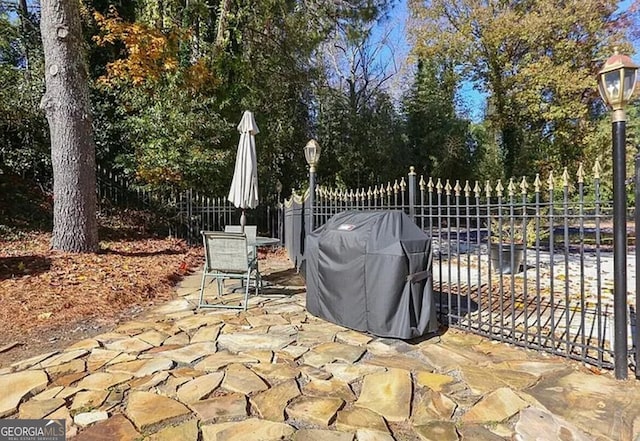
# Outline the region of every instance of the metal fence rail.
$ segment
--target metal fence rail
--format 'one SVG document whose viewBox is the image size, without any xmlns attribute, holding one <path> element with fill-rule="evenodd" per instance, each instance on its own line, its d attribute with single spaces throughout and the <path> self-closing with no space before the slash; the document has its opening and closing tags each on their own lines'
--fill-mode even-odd
<svg viewBox="0 0 640 441">
<path fill-rule="evenodd" d="M 117 174 L 98 166 L 97 174 L 98 182 L 97 190 L 100 209 L 108 211 L 119 210 L 123 208 L 151 210 L 159 215 L 168 235 L 187 240 L 193 243 L 201 243 L 200 231 L 223 231 L 225 226 L 233 224 L 239 225 L 240 219 L 240 210 L 236 208 L 224 197 L 212 197 L 190 190 L 167 192 L 151 190 L 135 185 Z M 276 232 L 274 227 L 278 221 L 278 211 L 274 210 L 267 204 L 261 204 L 258 208 L 247 211 L 247 224 L 257 225 L 260 234 L 269 235 Z"/>
<path fill-rule="evenodd" d="M 432 238 L 434 287 L 441 323 L 505 342 L 578 360 L 602 368 L 612 368 L 614 359 L 613 304 L 612 203 L 601 198 L 600 168 L 597 162 L 589 176 L 580 168 L 573 178 L 565 171 L 555 178 L 552 173 L 543 180 L 539 175 L 532 183 L 526 180 L 490 183 L 442 181 L 436 178 L 419 178 L 412 167 L 406 179 L 402 178 L 391 184 L 356 190 L 317 188 L 314 206 L 305 209 L 312 212 L 315 228 L 322 226 L 332 215 L 345 210 L 367 210 L 390 209 L 403 210 Z M 304 214 L 294 215 L 293 207 L 305 207 L 305 200 L 297 195 L 298 201 L 288 200 L 285 204 L 285 230 L 295 228 L 303 234 L 287 236 L 288 241 L 304 241 L 304 228 L 293 224 L 295 219 L 304 220 Z M 632 355 L 637 327 L 634 319 L 626 346 L 629 363 L 635 364 Z M 288 243 L 288 250 L 296 250 L 299 259 L 302 243 Z M 628 307 L 635 304 L 635 292 L 628 294 Z M 633 287 L 634 271 L 628 271 L 628 286 Z M 634 268 L 634 256 L 628 254 L 629 268 Z"/>
</svg>

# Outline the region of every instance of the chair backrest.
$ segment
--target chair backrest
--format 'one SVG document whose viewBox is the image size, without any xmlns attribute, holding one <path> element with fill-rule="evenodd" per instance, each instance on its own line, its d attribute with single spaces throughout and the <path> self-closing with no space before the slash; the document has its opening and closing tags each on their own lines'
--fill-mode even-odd
<svg viewBox="0 0 640 441">
<path fill-rule="evenodd" d="M 255 244 L 257 235 L 257 225 L 245 225 L 244 232 L 247 238 L 247 241 L 249 245 Z M 242 229 L 241 225 L 225 225 L 225 232 L 236 233 L 242 233 Z"/>
<path fill-rule="evenodd" d="M 204 244 L 206 264 L 208 271 L 233 272 L 247 272 L 249 268 L 249 264 L 247 246 L 247 239 L 245 235 L 241 233 L 217 232 L 202 231 Z"/>
</svg>

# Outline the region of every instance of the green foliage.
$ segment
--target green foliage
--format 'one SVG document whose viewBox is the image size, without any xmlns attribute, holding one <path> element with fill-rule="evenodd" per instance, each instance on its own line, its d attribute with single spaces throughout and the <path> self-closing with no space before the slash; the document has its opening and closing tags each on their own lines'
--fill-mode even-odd
<svg viewBox="0 0 640 441">
<path fill-rule="evenodd" d="M 438 55 L 452 61 L 468 80 L 476 82 L 489 94 L 488 120 L 494 129 L 504 162 L 506 176 L 530 175 L 536 169 L 561 167 L 584 160 L 588 138 L 595 128 L 598 96 L 596 90 L 595 71 L 616 44 L 628 52 L 625 32 L 629 26 L 625 14 L 616 13 L 619 1 L 588 0 L 561 2 L 550 0 L 490 2 L 471 0 L 452 1 L 432 0 L 426 2 L 412 2 L 413 11 L 418 19 L 413 30 L 417 43 L 416 52 L 424 56 Z"/>
</svg>

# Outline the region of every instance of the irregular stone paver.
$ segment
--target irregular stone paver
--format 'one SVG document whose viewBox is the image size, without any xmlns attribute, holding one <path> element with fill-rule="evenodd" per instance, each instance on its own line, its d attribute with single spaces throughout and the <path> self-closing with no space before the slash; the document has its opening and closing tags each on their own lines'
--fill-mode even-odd
<svg viewBox="0 0 640 441">
<path fill-rule="evenodd" d="M 109 395 L 109 391 L 105 390 L 97 390 L 95 391 L 82 391 L 77 393 L 74 397 L 70 410 L 74 411 L 82 409 L 88 410 L 97 408 L 103 404 Z"/>
<path fill-rule="evenodd" d="M 99 391 L 105 390 L 117 385 L 125 382 L 132 378 L 132 375 L 128 374 L 117 373 L 97 372 L 84 378 L 78 383 L 77 387 L 81 389 Z"/>
<path fill-rule="evenodd" d="M 328 372 L 323 369 L 321 369 L 306 365 L 300 366 L 300 372 L 303 378 L 309 381 L 316 380 L 327 380 L 331 378 L 332 374 Z"/>
<path fill-rule="evenodd" d="M 195 369 L 206 371 L 216 371 L 230 364 L 237 363 L 258 363 L 257 359 L 239 354 L 232 354 L 226 351 L 221 351 L 206 357 L 195 365 Z"/>
<path fill-rule="evenodd" d="M 128 338 L 111 342 L 105 344 L 105 348 L 111 350 L 124 352 L 129 353 L 137 354 L 153 347 L 154 346 L 136 337 L 131 337 L 133 338 Z"/>
<path fill-rule="evenodd" d="M 92 338 L 88 338 L 77 342 L 71 345 L 64 350 L 67 351 L 72 351 L 78 349 L 84 349 L 90 351 L 96 348 L 99 348 L 100 344 L 97 340 Z"/>
<path fill-rule="evenodd" d="M 522 390 L 535 384 L 539 380 L 537 376 L 521 371 L 516 371 L 504 369 L 498 369 L 493 366 L 460 366 L 463 379 L 473 393 L 480 395 L 503 387 L 507 387 L 518 390 Z"/>
<path fill-rule="evenodd" d="M 515 429 L 518 441 L 536 441 L 540 439 L 540 434 L 544 434 L 551 439 L 579 441 L 590 441 L 592 438 L 579 431 L 576 427 L 560 418 L 542 410 L 530 407 L 521 411 Z"/>
<path fill-rule="evenodd" d="M 217 349 L 216 348 L 215 342 L 202 342 L 189 345 L 179 349 L 163 352 L 161 357 L 167 358 L 179 363 L 189 364 L 208 355 L 216 353 Z"/>
<path fill-rule="evenodd" d="M 147 331 L 137 335 L 137 338 L 155 347 L 160 346 L 168 337 L 167 335 L 154 329 Z"/>
<path fill-rule="evenodd" d="M 158 307 L 153 310 L 154 313 L 159 316 L 166 315 L 180 311 L 186 311 L 193 310 L 195 306 L 187 300 L 183 299 L 178 299 L 164 304 Z"/>
<path fill-rule="evenodd" d="M 65 400 L 61 398 L 53 398 L 45 400 L 30 400 L 20 405 L 19 409 L 18 418 L 23 419 L 41 419 L 53 412 L 59 408 L 65 405 Z"/>
<path fill-rule="evenodd" d="M 188 415 L 191 411 L 182 404 L 172 399 L 149 392 L 135 391 L 130 393 L 125 412 L 138 429 L 144 431 L 154 425 Z"/>
<path fill-rule="evenodd" d="M 15 371 L 19 371 L 23 370 L 28 369 L 49 358 L 57 354 L 59 352 L 50 352 L 40 355 L 29 358 L 25 360 L 15 362 L 15 363 L 11 364 L 11 368 Z"/>
<path fill-rule="evenodd" d="M 359 429 L 356 433 L 356 441 L 396 441 L 390 434 L 368 429 Z"/>
<path fill-rule="evenodd" d="M 353 441 L 354 434 L 350 433 L 344 433 L 327 430 L 317 429 L 301 429 L 296 432 L 293 438 L 293 441 Z"/>
<path fill-rule="evenodd" d="M 219 336 L 217 341 L 220 348 L 228 350 L 232 352 L 241 352 L 259 349 L 275 351 L 281 349 L 294 342 L 295 338 L 283 336 L 277 336 L 261 334 L 238 333 L 232 334 L 223 334 Z"/>
<path fill-rule="evenodd" d="M 131 353 L 123 352 L 110 361 L 106 364 L 109 365 L 123 363 L 137 360 L 140 356 L 140 355 L 136 353 Z"/>
<path fill-rule="evenodd" d="M 104 411 L 91 411 L 93 412 L 88 412 L 76 414 L 73 419 L 74 423 L 75 424 L 81 427 L 87 426 L 97 422 L 102 421 L 108 419 L 108 413 Z"/>
<path fill-rule="evenodd" d="M 338 342 L 359 346 L 363 346 L 370 342 L 374 338 L 369 335 L 359 332 L 352 330 L 348 330 L 346 331 L 342 331 L 337 333 L 335 337 Z"/>
<path fill-rule="evenodd" d="M 228 390 L 241 393 L 247 395 L 255 392 L 259 392 L 268 389 L 268 385 L 256 374 L 246 367 L 240 364 L 232 364 L 227 367 L 224 379 L 222 383 L 222 387 Z"/>
<path fill-rule="evenodd" d="M 50 378 L 55 378 L 72 373 L 77 373 L 85 371 L 86 367 L 85 361 L 80 359 L 76 359 L 76 360 L 46 368 L 46 371 Z"/>
<path fill-rule="evenodd" d="M 356 431 L 363 428 L 384 433 L 389 433 L 387 425 L 384 419 L 378 414 L 370 410 L 363 408 L 354 407 L 354 408 L 347 410 L 342 410 L 338 412 L 336 420 L 336 428 L 341 431 Z"/>
<path fill-rule="evenodd" d="M 529 405 L 524 401 L 511 390 L 507 388 L 501 388 L 487 395 L 477 404 L 462 416 L 462 421 L 466 423 L 476 423 L 501 422 L 509 418 Z"/>
<path fill-rule="evenodd" d="M 39 366 L 41 368 L 48 368 L 64 364 L 70 362 L 70 361 L 88 354 L 88 351 L 85 349 L 78 349 L 71 351 L 67 351 L 55 356 L 49 358 L 40 363 Z"/>
<path fill-rule="evenodd" d="M 0 376 L 0 391 L 3 391 L 0 395 L 0 418 L 10 415 L 16 411 L 19 403 L 26 395 L 39 393 L 48 385 L 48 378 L 45 372 L 41 370 L 29 370 Z"/>
<path fill-rule="evenodd" d="M 189 381 L 190 381 L 190 377 L 180 377 L 170 376 L 166 381 L 155 388 L 154 390 L 163 395 L 173 398 L 177 398 L 177 391 L 179 387 Z"/>
<path fill-rule="evenodd" d="M 300 370 L 284 363 L 258 363 L 250 366 L 251 370 L 260 376 L 267 379 L 279 380 L 296 379 L 300 374 Z"/>
<path fill-rule="evenodd" d="M 181 424 L 164 428 L 149 437 L 149 441 L 198 441 L 199 430 L 197 420 L 193 419 Z"/>
<path fill-rule="evenodd" d="M 287 424 L 273 422 L 252 418 L 243 421 L 222 423 L 202 426 L 202 441 L 274 441 L 286 439 L 292 436 L 296 429 Z"/>
<path fill-rule="evenodd" d="M 336 361 L 342 361 L 348 363 L 352 363 L 359 359 L 364 353 L 367 348 L 342 343 L 331 342 L 327 343 L 323 343 L 313 348 L 303 356 L 303 362 L 311 366 L 319 368 L 329 363 Z"/>
<path fill-rule="evenodd" d="M 292 359 L 294 361 L 301 357 L 303 355 L 311 349 L 305 346 L 299 345 L 289 345 L 277 352 L 276 355 L 281 357 L 285 355 Z"/>
<path fill-rule="evenodd" d="M 135 441 L 142 438 L 140 433 L 136 430 L 131 422 L 121 414 L 117 414 L 104 421 L 99 422 L 80 433 L 74 440 L 81 441 L 112 441 L 116 440 L 123 441 Z"/>
<path fill-rule="evenodd" d="M 259 361 L 259 364 L 268 364 L 272 362 L 274 354 L 273 351 L 267 350 L 252 350 L 248 351 L 245 351 L 241 353 L 248 356 L 253 357 Z"/>
<path fill-rule="evenodd" d="M 188 334 L 184 332 L 180 332 L 170 337 L 169 337 L 164 341 L 163 346 L 174 346 L 180 347 L 178 346 L 188 345 L 190 341 L 190 338 Z"/>
<path fill-rule="evenodd" d="M 99 348 L 92 350 L 92 351 L 87 360 L 87 367 L 90 372 L 93 372 L 98 370 L 114 359 L 121 354 L 121 351 L 116 351 Z"/>
<path fill-rule="evenodd" d="M 398 369 L 391 369 L 387 372 L 370 374 L 364 377 L 362 390 L 356 404 L 358 406 L 367 408 L 383 416 L 389 421 L 403 421 L 409 418 L 412 392 L 412 387 L 410 374 L 407 371 Z"/>
<path fill-rule="evenodd" d="M 129 383 L 132 389 L 145 391 L 150 389 L 158 385 L 166 380 L 169 376 L 169 372 L 158 372 L 156 374 L 144 377 L 131 380 Z"/>
<path fill-rule="evenodd" d="M 186 404 L 197 402 L 208 395 L 221 384 L 225 372 L 216 372 L 198 377 L 180 386 L 177 392 L 177 398 L 182 402 Z"/>
<path fill-rule="evenodd" d="M 328 380 L 321 380 L 313 379 L 303 387 L 303 394 L 309 396 L 324 397 L 322 396 L 340 398 L 348 402 L 355 400 L 355 395 L 347 383 L 337 379 L 333 378 Z"/>
<path fill-rule="evenodd" d="M 455 381 L 453 377 L 447 375 L 443 375 L 435 373 L 425 372 L 418 372 L 415 376 L 415 381 L 417 385 L 431 389 L 438 392 L 442 391 L 444 385 L 446 385 Z"/>
<path fill-rule="evenodd" d="M 286 413 L 290 419 L 311 424 L 323 426 L 328 426 L 334 418 L 338 409 L 342 407 L 344 403 L 343 399 L 335 398 L 323 398 L 307 397 L 303 396 L 290 404 L 286 409 Z"/>
<path fill-rule="evenodd" d="M 385 367 L 362 364 L 334 363 L 330 363 L 323 366 L 324 370 L 331 373 L 334 377 L 347 383 L 351 383 L 363 377 L 368 374 L 386 371 Z"/>
<path fill-rule="evenodd" d="M 417 433 L 422 441 L 458 441 L 459 439 L 454 422 L 448 421 L 434 421 L 421 426 L 414 427 L 415 432 Z"/>
<path fill-rule="evenodd" d="M 57 387 L 53 387 L 46 389 L 32 398 L 34 400 L 45 400 L 55 398 L 58 393 L 62 391 L 64 388 L 64 386 L 55 386 Z"/>
<path fill-rule="evenodd" d="M 445 395 L 435 391 L 429 391 L 422 396 L 417 402 L 413 410 L 411 419 L 414 426 L 428 424 L 434 420 L 450 420 L 456 408 L 456 403 Z"/>
<path fill-rule="evenodd" d="M 390 356 L 375 356 L 364 361 L 368 364 L 388 368 L 402 369 L 406 371 L 425 372 L 432 372 L 435 368 L 425 361 L 420 360 L 416 358 L 400 354 Z"/>
<path fill-rule="evenodd" d="M 206 342 L 215 342 L 219 335 L 221 327 L 219 324 L 215 326 L 208 326 L 200 328 L 193 336 L 190 341 L 193 345 L 195 343 Z"/>
<path fill-rule="evenodd" d="M 485 427 L 477 424 L 462 424 L 458 426 L 458 431 L 462 439 L 462 440 L 485 441 L 503 441 L 506 439 L 496 434 Z"/>
<path fill-rule="evenodd" d="M 277 314 L 264 314 L 262 315 L 258 315 L 247 317 L 248 323 L 253 327 L 267 326 L 282 325 L 289 325 L 289 322 L 281 316 Z"/>
<path fill-rule="evenodd" d="M 301 395 L 295 380 L 292 379 L 278 384 L 270 388 L 251 397 L 251 401 L 253 405 L 264 419 L 279 422 L 284 421 L 284 411 L 289 402 L 294 398 Z"/>
<path fill-rule="evenodd" d="M 438 344 L 431 344 L 423 347 L 421 351 L 424 355 L 429 363 L 440 371 L 446 372 L 464 365 L 473 365 L 478 363 L 477 357 L 468 358 Z"/>
<path fill-rule="evenodd" d="M 135 377 L 139 378 L 154 374 L 159 371 L 165 371 L 171 369 L 174 365 L 173 361 L 167 358 L 154 358 L 156 359 L 144 360 L 139 360 L 111 365 L 105 369 L 107 372 L 116 373 L 123 373 L 130 374 Z"/>
<path fill-rule="evenodd" d="M 551 359 L 547 361 L 523 360 L 514 360 L 504 361 L 494 366 L 498 369 L 506 369 L 516 371 L 522 371 L 534 375 L 538 378 L 549 374 L 567 370 L 568 366 L 566 360 L 558 359 Z"/>
<path fill-rule="evenodd" d="M 588 374 L 584 372 L 568 371 L 544 379 L 526 391 L 539 401 L 547 410 L 571 423 L 578 425 L 591 435 L 607 437 L 620 440 L 637 436 L 637 432 L 632 434 L 633 421 L 640 416 L 640 401 L 629 392 L 630 387 L 636 387 L 638 382 L 629 383 L 616 381 L 610 376 Z"/>
<path fill-rule="evenodd" d="M 209 422 L 215 420 L 227 420 L 247 416 L 247 399 L 245 395 L 234 393 L 230 394 L 211 398 L 190 404 L 190 406 L 202 422 Z"/>
</svg>

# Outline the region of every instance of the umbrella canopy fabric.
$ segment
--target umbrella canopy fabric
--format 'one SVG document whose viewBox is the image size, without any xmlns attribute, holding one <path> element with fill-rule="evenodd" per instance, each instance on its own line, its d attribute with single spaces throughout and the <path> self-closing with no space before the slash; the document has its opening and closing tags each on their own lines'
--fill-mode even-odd
<svg viewBox="0 0 640 441">
<path fill-rule="evenodd" d="M 258 204 L 258 189 L 257 160 L 255 146 L 255 136 L 259 131 L 252 112 L 245 111 L 241 121 L 237 128 L 240 133 L 240 140 L 238 146 L 234 173 L 228 197 L 228 200 L 235 206 L 242 209 L 251 208 L 255 208 Z"/>
</svg>

